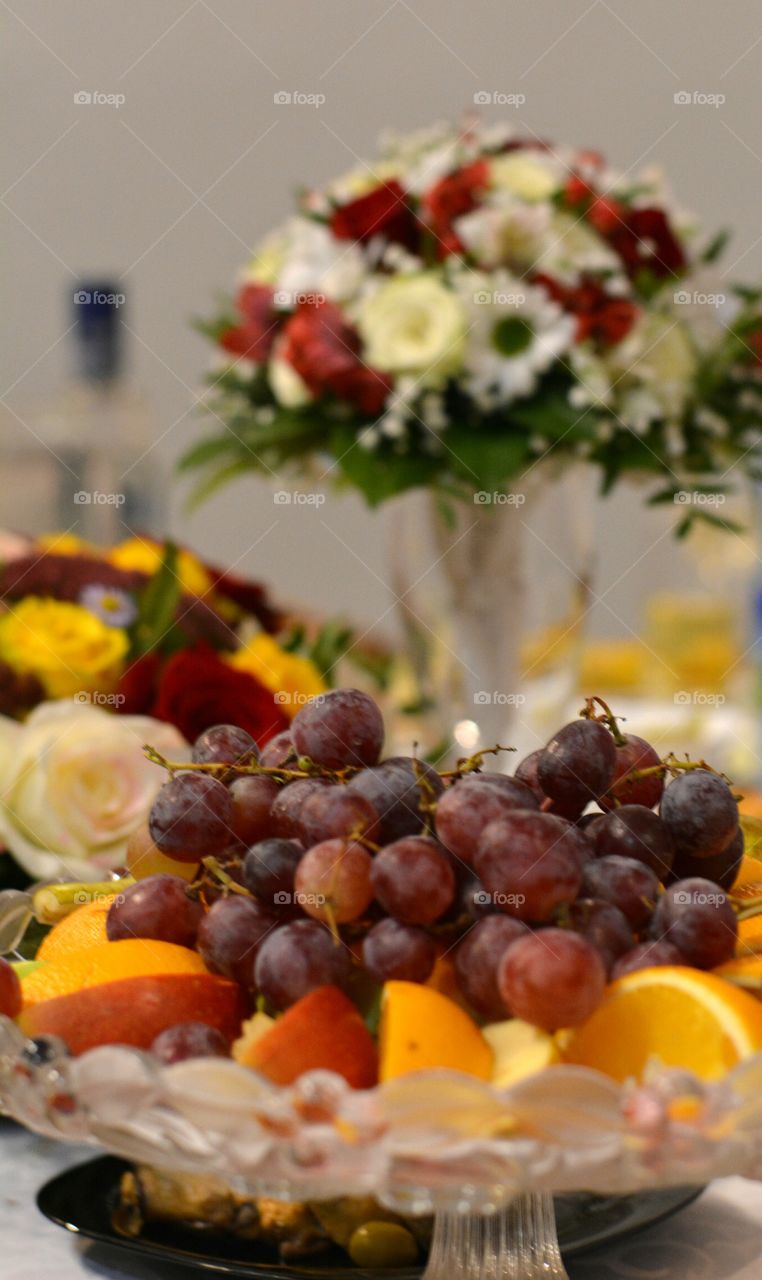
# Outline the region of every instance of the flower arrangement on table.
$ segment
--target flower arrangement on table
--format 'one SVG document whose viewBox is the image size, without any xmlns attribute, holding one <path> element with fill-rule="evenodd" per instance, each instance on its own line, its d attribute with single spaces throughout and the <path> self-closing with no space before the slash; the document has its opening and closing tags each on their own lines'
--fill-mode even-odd
<svg viewBox="0 0 762 1280">
<path fill-rule="evenodd" d="M 738 288 L 729 296 L 708 293 L 701 274 L 722 250 L 724 236 L 705 243 L 697 226 L 670 204 L 658 173 L 617 174 L 598 153 L 517 137 L 509 127 L 469 125 L 461 130 L 444 126 L 387 141 L 374 165 L 363 164 L 320 191 L 303 192 L 294 215 L 263 242 L 246 270 L 234 305 L 202 327 L 217 343 L 223 365 L 210 376 L 209 404 L 226 429 L 196 445 L 184 458 L 185 469 L 204 468 L 201 495 L 247 467 L 271 472 L 313 456 L 324 461 L 324 472 L 359 488 L 372 505 L 416 485 L 470 498 L 474 490 L 505 489 L 547 456 L 587 458 L 601 469 L 605 488 L 632 472 L 652 482 L 651 501 L 669 501 L 690 481 L 695 489 L 735 466 L 756 476 L 759 464 L 760 363 L 762 324 L 758 293 Z M 717 518 L 698 503 L 682 521 Z"/>
<path fill-rule="evenodd" d="M 329 686 L 326 676 L 347 641 L 348 630 L 332 622 L 317 630 L 291 623 L 274 607 L 263 587 L 209 567 L 188 550 L 135 537 L 106 550 L 67 535 L 55 535 L 33 542 L 7 537 L 0 541 L 0 830 L 0 838 L 29 877 L 91 878 L 94 867 L 106 871 L 123 865 L 128 837 L 143 820 L 161 783 L 161 772 L 142 755 L 149 740 L 163 751 L 181 751 L 210 725 L 230 719 L 248 731 L 260 746 L 287 728 L 301 704 Z"/>
</svg>

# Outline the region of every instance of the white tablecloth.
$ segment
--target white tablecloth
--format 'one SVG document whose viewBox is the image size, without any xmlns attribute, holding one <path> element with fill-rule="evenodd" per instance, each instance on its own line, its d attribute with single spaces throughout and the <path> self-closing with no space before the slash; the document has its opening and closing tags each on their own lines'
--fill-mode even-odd
<svg viewBox="0 0 762 1280">
<path fill-rule="evenodd" d="M 762 1185 L 733 1178 L 716 1182 L 691 1206 L 664 1222 L 635 1235 L 628 1240 L 591 1253 L 568 1263 L 571 1280 L 759 1280 L 762 1276 Z M 198 1280 L 199 1272 L 138 1259 L 116 1249 L 79 1241 L 43 1219 L 33 1203 L 38 1189 L 58 1172 L 91 1156 L 93 1152 L 42 1140 L 0 1120 L 0 1277 L 4 1280 Z"/>
</svg>

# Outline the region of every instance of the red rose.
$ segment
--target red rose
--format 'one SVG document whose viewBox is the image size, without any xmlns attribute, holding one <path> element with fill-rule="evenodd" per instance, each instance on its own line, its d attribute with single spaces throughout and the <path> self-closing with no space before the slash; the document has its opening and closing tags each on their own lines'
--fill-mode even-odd
<svg viewBox="0 0 762 1280">
<path fill-rule="evenodd" d="M 470 164 L 442 178 L 423 197 L 423 207 L 427 222 L 437 237 L 437 256 L 441 259 L 452 253 L 463 252 L 463 246 L 452 226 L 455 219 L 473 210 L 478 204 L 480 194 L 488 187 L 489 169 L 486 159 L 478 159 Z"/>
<path fill-rule="evenodd" d="M 664 211 L 653 207 L 625 210 L 607 226 L 597 225 L 599 229 L 620 257 L 630 278 L 635 278 L 643 269 L 660 278 L 678 274 L 686 265 L 686 258 L 681 244 L 671 227 Z M 592 212 L 601 201 L 597 201 L 592 207 L 589 216 L 593 222 Z"/>
<path fill-rule="evenodd" d="M 118 693 L 120 700 L 117 704 L 120 713 L 130 715 L 149 715 L 155 699 L 161 664 L 161 658 L 157 652 L 153 651 L 143 655 L 129 664 L 123 673 L 119 682 Z"/>
<path fill-rule="evenodd" d="M 383 236 L 390 242 L 399 243 L 412 250 L 418 245 L 419 229 L 414 213 L 407 203 L 405 191 L 397 180 L 391 179 L 362 196 L 334 210 L 330 220 L 330 229 L 337 238 L 365 242 L 375 236 Z"/>
<path fill-rule="evenodd" d="M 192 743 L 206 728 L 218 723 L 232 723 L 248 731 L 259 745 L 263 746 L 271 737 L 287 728 L 289 722 L 269 691 L 251 674 L 236 670 L 223 661 L 209 647 L 177 651 L 160 671 L 153 654 L 133 665 L 122 685 L 127 701 L 119 708 L 124 713 L 139 711 L 174 725 Z M 145 704 L 149 685 L 151 692 L 150 705 Z M 130 700 L 130 680 L 133 686 Z M 144 705 L 137 706 L 141 697 Z"/>
<path fill-rule="evenodd" d="M 302 302 L 285 325 L 282 357 L 291 363 L 314 395 L 332 394 L 350 403 L 363 414 L 372 417 L 381 412 L 392 383 L 385 375 L 364 365 L 359 355 L 360 341 L 356 331 L 346 322 L 340 308 L 334 303 L 325 300 L 321 302 Z"/>
<path fill-rule="evenodd" d="M 268 285 L 248 284 L 242 287 L 237 300 L 238 309 L 242 317 L 242 323 L 223 332 L 219 339 L 220 345 L 233 354 L 258 362 L 266 361 L 274 342 L 283 316 L 274 308 L 273 291 Z"/>
<path fill-rule="evenodd" d="M 605 289 L 598 281 L 583 278 L 577 286 L 569 287 L 547 275 L 537 275 L 534 281 L 543 285 L 555 301 L 578 321 L 574 340 L 581 342 L 590 339 L 600 347 L 609 347 L 617 344 L 629 333 L 638 315 L 637 305 L 627 299 L 607 294 Z"/>
</svg>

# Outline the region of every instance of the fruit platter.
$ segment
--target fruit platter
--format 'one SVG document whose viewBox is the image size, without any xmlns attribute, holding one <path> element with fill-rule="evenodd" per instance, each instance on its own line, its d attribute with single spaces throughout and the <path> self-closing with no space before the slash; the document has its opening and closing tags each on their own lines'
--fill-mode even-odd
<svg viewBox="0 0 762 1280">
<path fill-rule="evenodd" d="M 146 756 L 166 775 L 145 825 L 134 831 L 124 869 L 100 884 L 42 883 L 0 897 L 0 1107 L 37 1133 L 98 1147 L 125 1162 L 113 1207 L 114 1230 L 134 1240 L 159 1220 L 269 1245 L 283 1269 L 309 1258 L 312 1275 L 377 1272 L 443 1277 L 565 1275 L 554 1235 L 552 1195 L 615 1196 L 702 1184 L 729 1173 L 762 1179 L 762 822 L 748 815 L 730 780 L 703 761 L 657 752 L 595 696 L 545 744 L 514 766 L 509 748 L 496 745 L 444 769 L 414 754 L 385 759 L 383 716 L 367 693 L 340 688 L 309 699 L 286 730 L 262 747 L 233 723 L 202 732 L 186 759 L 168 759 L 147 743 Z M 32 960 L 15 958 L 31 922 L 48 926 Z"/>
</svg>

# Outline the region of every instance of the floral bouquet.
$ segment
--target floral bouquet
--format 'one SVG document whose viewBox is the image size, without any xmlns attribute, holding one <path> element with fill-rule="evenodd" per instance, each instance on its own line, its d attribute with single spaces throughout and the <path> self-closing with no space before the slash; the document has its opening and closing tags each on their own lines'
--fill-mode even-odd
<svg viewBox="0 0 762 1280">
<path fill-rule="evenodd" d="M 183 465 L 207 470 L 201 493 L 246 467 L 273 471 L 316 454 L 334 476 L 359 488 L 372 505 L 416 485 L 470 498 L 475 490 L 504 490 L 548 455 L 587 458 L 601 469 L 606 488 L 628 472 L 652 481 L 652 501 L 669 501 L 689 482 L 699 488 L 736 465 L 756 476 L 759 465 L 760 357 L 762 329 L 756 292 L 711 293 L 706 270 L 722 250 L 724 236 L 707 243 L 694 222 L 671 205 L 657 172 L 632 177 L 612 171 L 599 153 L 517 137 L 511 128 L 470 124 L 461 130 L 444 126 L 386 142 L 376 163 L 362 165 L 321 190 L 304 192 L 294 215 L 265 240 L 244 273 L 235 304 L 204 327 L 224 356 L 211 381 L 210 406 L 227 428 L 189 451 Z M 700 503 L 686 517 L 714 518 Z"/>
</svg>

